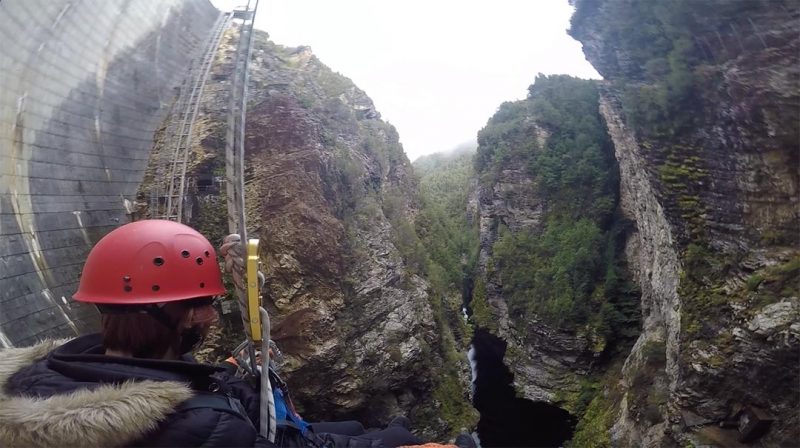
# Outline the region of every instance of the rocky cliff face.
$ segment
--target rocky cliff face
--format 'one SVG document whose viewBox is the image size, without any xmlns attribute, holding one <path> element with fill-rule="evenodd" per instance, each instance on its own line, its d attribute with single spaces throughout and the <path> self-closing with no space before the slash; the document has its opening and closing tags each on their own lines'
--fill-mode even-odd
<svg viewBox="0 0 800 448">
<path fill-rule="evenodd" d="M 499 237 L 498 227 L 504 225 L 512 232 L 530 231 L 536 233 L 541 233 L 545 216 L 544 201 L 538 191 L 524 160 L 510 158 L 502 161 L 498 167 L 496 180 L 489 182 L 475 182 L 469 205 L 479 222 L 480 251 L 476 268 L 480 281 L 485 282 L 486 300 L 491 310 L 492 318 L 496 320 L 496 334 L 509 344 L 505 362 L 514 375 L 515 386 L 521 397 L 529 400 L 553 402 L 558 396 L 578 390 L 578 376 L 586 373 L 588 365 L 585 355 L 590 352 L 590 343 L 586 337 L 559 330 L 536 318 L 522 319 L 509 313 L 508 300 L 503 293 L 503 284 L 494 265 L 493 248 Z M 547 131 L 532 122 L 526 134 L 537 139 L 541 148 L 546 144 Z"/>
<path fill-rule="evenodd" d="M 670 12 L 623 11 L 622 1 L 579 1 L 571 33 L 582 42 L 588 58 L 606 79 L 600 106 L 614 144 L 621 175 L 621 206 L 637 227 L 627 242 L 626 255 L 642 291 L 643 332 L 626 362 L 620 387 L 624 396 L 614 411 L 612 438 L 619 445 L 663 445 L 692 443 L 736 444 L 738 431 L 719 429 L 717 423 L 737 423 L 741 407 L 761 408 L 775 419 L 769 432 L 755 444 L 768 446 L 796 444 L 800 402 L 800 312 L 798 294 L 800 263 L 798 216 L 800 149 L 797 138 L 800 119 L 797 57 L 800 39 L 796 32 L 800 11 L 794 2 L 766 2 L 708 5 L 708 9 L 686 8 L 677 1 Z M 661 24 L 660 39 L 633 39 L 648 24 Z M 665 126 L 641 113 L 645 105 Z M 663 100 L 653 100 L 652 94 L 663 94 Z M 651 380 L 639 381 L 645 373 Z"/>
<path fill-rule="evenodd" d="M 667 361 L 663 369 L 649 370 L 652 380 L 650 388 L 653 395 L 664 394 L 668 387 L 674 387 L 677 366 L 675 349 L 678 345 L 680 329 L 680 303 L 678 295 L 680 268 L 675 240 L 664 211 L 648 178 L 646 162 L 642 157 L 638 144 L 618 115 L 611 100 L 604 93 L 600 103 L 600 110 L 605 118 L 615 146 L 615 152 L 620 168 L 621 183 L 620 187 L 621 207 L 625 214 L 636 223 L 636 229 L 627 239 L 625 254 L 633 273 L 634 279 L 642 291 L 643 330 L 623 368 L 624 387 L 630 387 L 638 372 L 646 369 L 650 353 L 645 354 L 645 347 L 655 347 L 657 351 L 672 349 L 664 354 Z M 640 414 L 645 410 L 628 403 L 627 395 L 619 406 L 619 415 L 612 431 L 612 440 L 622 443 L 636 443 L 648 446 L 659 444 L 665 436 L 666 423 L 659 419 L 641 419 Z M 625 433 L 637 425 L 639 432 L 634 436 Z M 660 412 L 661 402 L 653 406 Z"/>
<path fill-rule="evenodd" d="M 635 310 L 632 323 L 626 295 L 614 293 L 620 287 L 616 254 L 622 249 L 614 242 L 620 222 L 615 212 L 617 183 L 611 144 L 596 108 L 598 95 L 593 82 L 562 76 L 540 76 L 532 86 L 527 100 L 503 104 L 480 133 L 476 165 L 480 177 L 468 202 L 469 215 L 476 217 L 479 225 L 480 248 L 471 305 L 475 324 L 509 343 L 504 362 L 514 375 L 514 382 L 519 398 L 555 404 L 580 414 L 590 375 L 603 371 L 608 357 L 626 337 L 614 327 L 627 327 L 635 333 L 637 329 Z"/>
<path fill-rule="evenodd" d="M 307 47 L 287 48 L 274 45 L 262 32 L 255 34 L 246 138 L 248 171 L 246 180 L 247 216 L 251 234 L 261 238 L 263 266 L 267 276 L 266 299 L 273 321 L 273 337 L 283 352 L 281 371 L 289 383 L 301 413 L 310 420 L 356 418 L 368 425 L 384 424 L 395 414 L 411 416 L 416 430 L 431 438 L 459 430 L 439 409 L 445 405 L 437 391 L 445 378 L 442 337 L 450 332 L 433 319 L 435 300 L 406 246 L 416 236 L 410 223 L 419 208 L 417 187 L 394 127 L 382 121 L 367 95 L 346 78 L 325 67 Z M 226 35 L 211 73 L 195 135 L 192 176 L 196 181 L 220 176 L 224 165 L 224 137 L 227 90 L 237 33 L 235 29 Z M 205 188 L 195 188 L 191 223 L 216 238 L 225 233 L 224 189 L 209 179 Z M 448 404 L 466 402 L 466 390 L 447 397 Z"/>
</svg>

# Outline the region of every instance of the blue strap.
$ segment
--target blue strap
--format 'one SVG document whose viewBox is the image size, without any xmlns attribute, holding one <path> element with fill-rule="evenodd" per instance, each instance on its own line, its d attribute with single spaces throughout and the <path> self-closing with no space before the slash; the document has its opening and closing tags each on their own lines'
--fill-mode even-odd
<svg viewBox="0 0 800 448">
<path fill-rule="evenodd" d="M 278 387 L 273 389 L 273 395 L 275 404 L 276 416 L 276 420 L 279 422 L 291 422 L 293 427 L 298 428 L 304 435 L 308 428 L 308 423 L 298 416 L 293 414 L 288 407 L 282 390 Z"/>
</svg>

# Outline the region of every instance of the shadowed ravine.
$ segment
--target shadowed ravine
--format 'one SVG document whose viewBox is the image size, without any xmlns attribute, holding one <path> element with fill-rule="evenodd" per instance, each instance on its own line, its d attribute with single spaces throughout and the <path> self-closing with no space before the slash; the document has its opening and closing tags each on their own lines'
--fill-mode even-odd
<svg viewBox="0 0 800 448">
<path fill-rule="evenodd" d="M 512 385 L 513 375 L 503 363 L 503 359 L 506 349 L 506 342 L 483 330 L 478 328 L 473 339 L 473 354 L 478 377 L 474 379 L 475 387 L 474 405 L 480 412 L 478 431 L 482 447 L 547 447 L 560 446 L 572 437 L 576 419 L 566 411 L 562 409 L 544 402 L 536 402 L 517 397 Z"/>
</svg>

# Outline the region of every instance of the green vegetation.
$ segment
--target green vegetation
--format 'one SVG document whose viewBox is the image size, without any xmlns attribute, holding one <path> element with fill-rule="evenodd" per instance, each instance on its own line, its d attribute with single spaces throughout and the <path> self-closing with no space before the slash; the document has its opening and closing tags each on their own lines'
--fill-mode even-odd
<svg viewBox="0 0 800 448">
<path fill-rule="evenodd" d="M 487 300 L 486 293 L 485 283 L 482 278 L 478 278 L 475 282 L 472 297 L 470 303 L 473 321 L 477 327 L 485 328 L 493 332 L 497 332 L 497 319 L 492 315 L 490 307 Z"/>
<path fill-rule="evenodd" d="M 478 418 L 478 411 L 470 405 L 469 397 L 465 393 L 466 389 L 463 384 L 458 381 L 460 372 L 453 367 L 458 365 L 458 360 L 448 360 L 446 374 L 442 375 L 433 391 L 433 398 L 438 405 L 438 414 L 434 418 L 440 418 L 448 423 L 451 429 L 451 434 L 456 434 L 464 429 L 469 429 L 473 428 Z"/>
<path fill-rule="evenodd" d="M 216 247 L 222 244 L 223 238 L 228 234 L 227 209 L 227 198 L 225 189 L 221 188 L 220 192 L 215 195 L 197 195 L 196 198 L 197 203 L 190 223 Z M 212 158 L 198 169 L 201 172 L 211 172 L 217 175 L 224 171 L 224 162 L 218 158 Z"/>
<path fill-rule="evenodd" d="M 618 411 L 618 407 L 622 397 L 622 393 L 619 388 L 619 379 L 621 375 L 622 360 L 620 359 L 608 369 L 601 379 L 588 378 L 583 381 L 576 401 L 571 402 L 572 413 L 581 417 L 576 426 L 575 432 L 571 441 L 567 442 L 566 446 L 570 448 L 611 448 L 610 431 Z"/>
<path fill-rule="evenodd" d="M 465 428 L 473 428 L 478 418 L 478 412 L 471 404 L 467 393 L 468 387 L 458 379 L 463 377 L 460 367 L 464 359 L 464 350 L 471 337 L 464 324 L 460 319 L 455 322 L 446 318 L 450 316 L 459 316 L 460 299 L 454 308 L 452 303 L 448 304 L 433 297 L 431 301 L 434 309 L 434 316 L 440 329 L 439 336 L 439 344 L 442 349 L 442 355 L 443 365 L 437 374 L 433 391 L 433 397 L 438 414 L 433 418 L 439 418 L 448 423 L 451 435 L 454 435 Z"/>
<path fill-rule="evenodd" d="M 529 228 L 512 232 L 500 224 L 499 237 L 493 248 L 492 260 L 513 316 L 529 317 L 535 315 L 558 327 L 588 334 L 597 340 L 596 349 L 603 352 L 607 341 L 635 336 L 638 326 L 638 290 L 621 274 L 619 238 L 626 225 L 615 213 L 618 197 L 618 181 L 611 143 L 598 112 L 598 94 L 594 82 L 563 76 L 540 76 L 530 89 L 528 100 L 504 104 L 479 135 L 479 146 L 475 165 L 484 182 L 494 182 L 496 174 L 513 159 L 513 166 L 526 166 L 535 186 L 534 195 L 543 201 L 544 211 L 541 228 Z M 542 148 L 538 136 L 543 133 L 548 135 Z M 472 308 L 478 307 L 480 316 L 482 303 L 478 300 Z"/>
<path fill-rule="evenodd" d="M 764 279 L 762 275 L 758 274 L 753 274 L 747 279 L 746 284 L 747 290 L 752 291 L 756 291 L 761 283 L 762 283 Z"/>
<path fill-rule="evenodd" d="M 621 358 L 598 380 L 587 379 L 582 386 L 579 403 L 587 403 L 585 407 L 576 409 L 573 413 L 581 416 L 572 439 L 566 444 L 570 448 L 580 448 L 611 447 L 610 430 L 618 413 L 623 394 L 620 385 L 622 362 Z M 665 344 L 661 341 L 649 341 L 642 349 L 642 364 L 635 374 L 628 392 L 628 409 L 638 421 L 639 416 L 650 424 L 654 424 L 663 420 L 662 411 L 667 399 L 666 384 L 656 380 L 662 374 L 666 361 Z"/>
<path fill-rule="evenodd" d="M 578 40 L 602 40 L 603 53 L 613 51 L 613 55 L 625 55 L 619 58 L 604 54 L 600 69 L 608 79 L 626 78 L 624 108 L 629 121 L 640 135 L 668 137 L 679 135 L 691 127 L 702 114 L 701 104 L 698 100 L 699 83 L 703 82 L 702 65 L 718 63 L 737 55 L 733 50 L 734 42 L 725 43 L 713 30 L 729 29 L 731 18 L 744 17 L 765 6 L 756 2 L 732 2 L 728 0 L 708 0 L 701 7 L 693 0 L 667 0 L 654 3 L 622 0 L 575 0 L 576 11 L 571 20 L 570 34 Z M 714 13 L 704 14 L 703 10 Z"/>
<path fill-rule="evenodd" d="M 624 106 L 629 122 L 641 132 L 651 135 L 674 135 L 692 124 L 693 114 L 687 112 L 694 104 L 695 75 L 692 68 L 698 63 L 698 55 L 694 45 L 692 28 L 697 26 L 695 19 L 696 5 L 688 0 L 674 0 L 652 4 L 645 2 L 614 1 L 578 0 L 569 33 L 580 40 L 587 27 L 599 27 L 603 37 L 603 44 L 627 55 L 625 65 L 608 69 L 623 71 L 622 75 L 629 79 L 640 80 L 646 84 L 628 84 L 625 91 Z M 604 9 L 609 20 L 588 23 L 599 9 Z"/>
<path fill-rule="evenodd" d="M 419 180 L 421 203 L 408 236 L 414 243 L 400 243 L 406 246 L 412 245 L 411 255 L 417 269 L 426 276 L 431 286 L 431 303 L 437 323 L 447 331 L 441 331 L 439 345 L 443 348 L 446 374 L 439 378 L 434 389 L 434 396 L 440 415 L 455 433 L 462 428 L 472 428 L 477 420 L 477 413 L 464 395 L 465 385 L 458 381 L 460 374 L 458 368 L 464 361 L 463 354 L 471 340 L 472 330 L 461 317 L 462 293 L 466 279 L 470 277 L 477 257 L 478 247 L 477 227 L 465 218 L 468 187 L 473 176 L 472 163 L 472 151 L 459 151 L 451 154 L 428 156 L 414 162 L 414 168 Z M 389 210 L 388 217 L 396 207 L 390 201 L 383 206 Z"/>
<path fill-rule="evenodd" d="M 493 167 L 497 168 L 502 162 L 506 161 L 515 155 L 523 155 L 531 153 L 536 147 L 537 143 L 535 138 L 531 138 L 532 124 L 527 121 L 529 115 L 527 101 L 506 102 L 501 105 L 496 113 L 489 120 L 486 126 L 478 133 L 478 149 L 475 158 L 475 171 L 480 175 Z"/>
<path fill-rule="evenodd" d="M 464 151 L 443 155 L 439 154 L 422 158 L 414 162 L 414 169 L 419 178 L 419 185 L 422 201 L 420 209 L 415 219 L 414 228 L 422 243 L 428 260 L 426 272 L 434 290 L 460 296 L 465 278 L 471 275 L 478 253 L 478 232 L 476 223 L 471 223 L 466 217 L 466 205 L 470 182 L 474 175 L 472 167 L 472 151 Z"/>
<path fill-rule="evenodd" d="M 613 423 L 616 411 L 613 405 L 602 394 L 598 394 L 591 401 L 582 417 L 579 421 L 572 439 L 567 445 L 572 448 L 611 448 L 610 432 L 609 431 Z"/>
<path fill-rule="evenodd" d="M 445 155 L 428 156 L 414 162 L 414 167 L 419 179 L 422 207 L 415 220 L 415 229 L 421 240 L 430 259 L 428 266 L 428 276 L 434 287 L 440 291 L 452 290 L 460 293 L 464 279 L 472 272 L 478 252 L 478 233 L 477 226 L 466 219 L 466 205 L 470 182 L 473 177 L 472 160 L 472 150 Z"/>
<path fill-rule="evenodd" d="M 656 2 L 635 2 L 624 0 L 575 0 L 575 13 L 572 17 L 569 33 L 578 40 L 602 40 L 603 53 L 613 51 L 614 55 L 625 55 L 619 58 L 603 54 L 602 73 L 607 79 L 626 78 L 625 113 L 640 135 L 653 136 L 672 136 L 680 134 L 702 119 L 703 110 L 697 94 L 704 90 L 698 85 L 706 81 L 707 72 L 704 68 L 737 56 L 742 43 L 730 32 L 735 30 L 732 19 L 756 16 L 760 10 L 769 8 L 768 3 L 721 0 L 707 0 L 703 7 L 714 14 L 700 14 L 696 2 L 691 0 L 667 0 Z"/>
</svg>

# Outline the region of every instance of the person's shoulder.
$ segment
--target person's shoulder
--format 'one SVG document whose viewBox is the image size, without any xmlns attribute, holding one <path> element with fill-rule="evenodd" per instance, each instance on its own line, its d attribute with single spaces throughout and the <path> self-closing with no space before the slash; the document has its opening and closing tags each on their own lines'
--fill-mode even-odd
<svg viewBox="0 0 800 448">
<path fill-rule="evenodd" d="M 23 368 L 31 365 L 41 360 L 45 359 L 50 352 L 69 341 L 69 339 L 46 339 L 31 346 L 23 347 L 13 347 L 0 349 L 0 365 L 5 372 L 15 372 Z"/>
<path fill-rule="evenodd" d="M 0 376 L 0 394 L 7 394 L 11 396 L 18 396 L 22 395 L 33 396 L 49 395 L 60 391 L 59 385 L 69 383 L 70 380 L 48 368 L 47 357 L 54 349 L 69 341 L 68 339 L 44 340 L 32 346 L 24 347 L 5 348 L 0 351 L 0 370 L 7 373 Z M 37 385 L 43 382 L 50 383 L 46 389 L 47 394 L 37 390 Z"/>
<path fill-rule="evenodd" d="M 17 395 L 7 399 L 8 409 L 15 412 L 0 412 L 3 429 L 0 433 L 0 446 L 107 446 L 125 444 L 146 436 L 148 431 L 170 416 L 180 403 L 191 397 L 192 392 L 182 383 L 142 381 L 116 384 L 94 384 L 90 387 L 77 387 L 66 392 L 47 395 Z M 45 387 L 41 385 L 34 388 L 41 392 Z M 44 432 L 39 428 L 48 428 Z"/>
<path fill-rule="evenodd" d="M 170 445 L 181 446 L 253 446 L 256 440 L 257 432 L 249 417 L 240 410 L 226 396 L 200 393 L 180 404 L 148 442 L 149 445 L 166 446 Z"/>
</svg>

